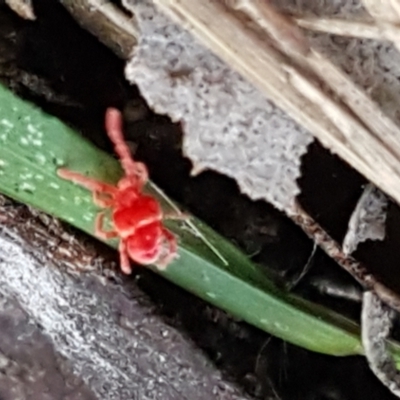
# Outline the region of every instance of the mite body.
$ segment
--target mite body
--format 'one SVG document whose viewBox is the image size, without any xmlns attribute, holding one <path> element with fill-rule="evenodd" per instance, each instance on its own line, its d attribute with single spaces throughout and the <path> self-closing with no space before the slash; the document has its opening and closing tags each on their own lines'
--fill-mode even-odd
<svg viewBox="0 0 400 400">
<path fill-rule="evenodd" d="M 166 217 L 163 213 L 160 205 L 156 199 L 148 195 L 143 194 L 143 188 L 148 180 L 148 170 L 144 163 L 134 161 L 129 149 L 124 139 L 122 131 L 122 114 L 114 108 L 109 108 L 106 112 L 105 124 L 108 135 L 113 144 L 118 155 L 125 174 L 115 186 L 89 178 L 79 173 L 62 168 L 57 171 L 58 175 L 64 179 L 69 180 L 86 188 L 93 192 L 93 202 L 101 208 L 112 210 L 113 230 L 105 230 L 103 222 L 106 210 L 100 211 L 95 220 L 95 235 L 103 240 L 120 237 L 119 249 L 121 270 L 127 274 L 131 274 L 131 268 L 129 258 L 141 265 L 148 265 L 153 264 L 161 269 L 166 267 L 177 255 L 177 244 L 175 236 L 163 226 L 163 221 Z M 184 218 L 183 214 L 169 216 L 175 218 Z"/>
</svg>

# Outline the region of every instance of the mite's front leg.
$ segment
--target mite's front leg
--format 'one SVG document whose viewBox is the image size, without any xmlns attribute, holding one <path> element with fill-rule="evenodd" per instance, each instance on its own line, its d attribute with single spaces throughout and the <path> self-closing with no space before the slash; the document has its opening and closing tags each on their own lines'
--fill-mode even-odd
<svg viewBox="0 0 400 400">
<path fill-rule="evenodd" d="M 65 168 L 61 168 L 57 170 L 57 175 L 62 178 L 66 180 L 72 181 L 74 183 L 84 187 L 92 192 L 103 193 L 107 194 L 111 196 L 115 196 L 117 192 L 117 188 L 111 185 L 105 183 L 85 176 L 77 172 L 71 171 Z"/>
<path fill-rule="evenodd" d="M 106 130 L 109 137 L 113 143 L 116 152 L 119 157 L 126 176 L 130 177 L 135 176 L 138 180 L 138 186 L 140 191 L 148 180 L 148 171 L 146 165 L 140 162 L 136 162 L 133 158 L 129 148 L 125 141 L 122 129 L 123 122 L 122 119 L 122 115 L 120 111 L 114 108 L 108 108 L 106 112 L 105 123 Z"/>
</svg>

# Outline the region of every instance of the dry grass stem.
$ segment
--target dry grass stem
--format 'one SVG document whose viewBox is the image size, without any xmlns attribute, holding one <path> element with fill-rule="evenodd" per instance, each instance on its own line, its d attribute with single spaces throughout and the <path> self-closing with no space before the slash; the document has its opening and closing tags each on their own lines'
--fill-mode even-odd
<svg viewBox="0 0 400 400">
<path fill-rule="evenodd" d="M 395 0 L 382 0 L 378 2 L 374 0 L 362 0 L 363 5 L 375 20 L 377 25 L 381 28 L 386 38 L 394 43 L 398 50 L 400 50 L 400 32 L 398 26 L 400 22 L 400 7 L 399 3 Z"/>
<path fill-rule="evenodd" d="M 345 36 L 363 39 L 382 40 L 386 40 L 386 37 L 382 30 L 377 25 L 370 21 L 356 21 L 334 18 L 325 18 L 301 16 L 295 16 L 293 19 L 299 27 L 310 30 L 334 35 Z"/>
<path fill-rule="evenodd" d="M 201 2 L 194 0 L 156 0 L 155 2 L 177 21 L 189 30 L 233 68 L 244 76 L 269 98 L 311 132 L 327 147 L 344 159 L 370 180 L 400 203 L 400 164 L 398 160 L 400 153 L 400 130 L 390 119 L 383 114 L 377 105 L 342 72 L 326 58 L 314 50 L 307 53 L 294 51 L 290 58 L 274 45 L 278 30 L 286 44 L 293 43 L 293 30 L 289 29 L 288 19 L 281 25 L 272 20 L 275 14 L 260 10 L 258 2 L 248 0 L 240 6 L 260 29 L 254 29 L 237 9 L 232 9 L 217 1 Z M 261 35 L 260 30 L 270 33 Z"/>
</svg>

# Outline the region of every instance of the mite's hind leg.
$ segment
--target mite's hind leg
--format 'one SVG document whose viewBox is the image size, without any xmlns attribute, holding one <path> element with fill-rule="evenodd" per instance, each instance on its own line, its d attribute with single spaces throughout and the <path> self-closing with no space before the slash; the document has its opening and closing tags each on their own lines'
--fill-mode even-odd
<svg viewBox="0 0 400 400">
<path fill-rule="evenodd" d="M 94 191 L 93 193 L 92 200 L 93 198 L 93 203 L 99 207 L 105 208 L 112 207 L 114 204 L 114 196 L 110 195 L 109 193 L 101 192 Z"/>
<path fill-rule="evenodd" d="M 121 239 L 120 243 L 119 244 L 120 266 L 122 272 L 128 275 L 132 273 L 132 270 L 128 254 L 124 240 Z"/>
<path fill-rule="evenodd" d="M 175 237 L 170 231 L 165 228 L 162 229 L 165 241 L 167 242 L 168 248 L 165 253 L 155 264 L 157 268 L 161 270 L 166 269 L 166 268 L 174 258 L 176 258 L 178 254 L 177 251 L 177 242 Z"/>
</svg>

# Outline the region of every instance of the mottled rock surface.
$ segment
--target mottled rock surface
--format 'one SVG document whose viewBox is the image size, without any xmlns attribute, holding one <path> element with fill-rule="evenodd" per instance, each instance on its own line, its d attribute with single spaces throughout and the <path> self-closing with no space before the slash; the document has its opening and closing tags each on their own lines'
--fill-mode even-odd
<svg viewBox="0 0 400 400">
<path fill-rule="evenodd" d="M 5 204 L 0 209 L 0 312 L 0 393 L 6 399 L 85 399 L 152 400 L 156 399 L 177 400 L 246 399 L 239 389 L 223 380 L 219 371 L 184 335 L 164 322 L 154 311 L 154 306 L 132 281 L 115 283 L 100 273 L 107 260 L 95 256 L 84 246 L 75 244 L 76 239 L 51 219 L 38 213 L 33 214 L 24 207 L 15 207 Z"/>
</svg>

